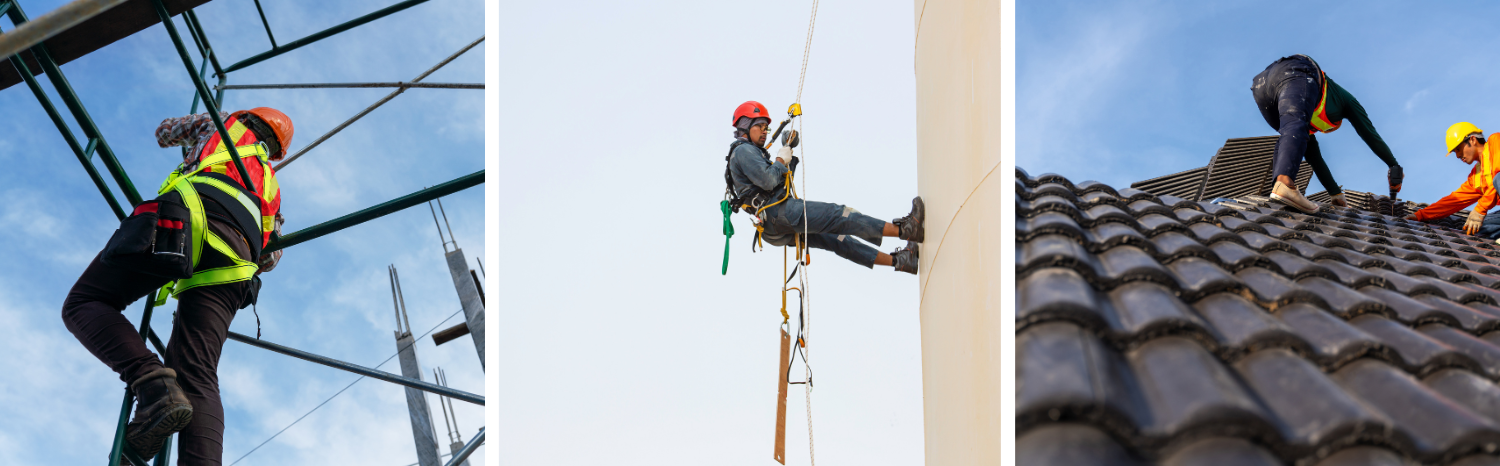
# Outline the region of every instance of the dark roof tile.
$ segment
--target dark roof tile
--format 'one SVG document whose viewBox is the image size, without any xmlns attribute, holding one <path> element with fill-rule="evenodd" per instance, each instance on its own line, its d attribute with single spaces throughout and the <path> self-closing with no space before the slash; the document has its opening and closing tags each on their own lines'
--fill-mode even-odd
<svg viewBox="0 0 1500 466">
<path fill-rule="evenodd" d="M 1290 443 L 1302 447 L 1301 456 L 1335 440 L 1358 438 L 1363 431 L 1383 431 L 1395 427 L 1387 417 L 1366 407 L 1352 397 L 1317 367 L 1293 353 L 1283 349 L 1273 349 L 1258 352 L 1235 363 L 1235 367 L 1249 386 L 1259 393 L 1297 393 L 1294 397 L 1262 397 L 1285 429 L 1282 436 Z"/>
<path fill-rule="evenodd" d="M 1450 346 L 1424 334 L 1383 316 L 1371 314 L 1358 317 L 1350 320 L 1350 324 L 1390 345 L 1401 358 L 1399 366 L 1408 372 L 1419 375 L 1423 375 L 1445 368 L 1461 368 L 1470 372 L 1478 373 L 1483 370 L 1477 362 Z"/>
<path fill-rule="evenodd" d="M 1161 462 L 1161 466 L 1278 466 L 1284 463 L 1265 448 L 1242 439 L 1222 437 L 1213 437 L 1204 439 L 1195 440 L 1188 444 L 1177 448 Z"/>
<path fill-rule="evenodd" d="M 1086 421 L 1097 425 L 1108 426 L 1125 434 L 1130 434 L 1141 421 L 1141 405 L 1135 382 L 1119 354 L 1106 346 L 1089 331 L 1068 323 L 1048 323 L 1029 328 L 1017 336 L 1016 347 L 1018 363 L 1016 404 L 1018 432 L 1050 422 Z"/>
<path fill-rule="evenodd" d="M 1100 430 L 1085 424 L 1064 423 L 1048 425 L 1025 432 L 1017 436 L 1015 457 L 1018 465 L 1029 466 L 1074 465 L 1118 466 L 1144 466 L 1148 464 L 1133 455 L 1116 441 Z"/>
<path fill-rule="evenodd" d="M 1338 451 L 1319 462 L 1314 466 L 1419 466 L 1414 462 L 1408 461 L 1400 455 L 1388 449 L 1370 446 L 1357 446 Z"/>
<path fill-rule="evenodd" d="M 1500 442 L 1500 435 L 1494 424 L 1454 404 L 1421 384 L 1412 376 L 1383 362 L 1365 359 L 1350 364 L 1332 374 L 1334 380 L 1345 390 L 1376 411 L 1395 422 L 1398 427 L 1388 441 L 1399 450 L 1403 450 L 1420 461 L 1442 461 L 1483 448 L 1484 444 Z"/>
<path fill-rule="evenodd" d="M 1031 178 L 1018 168 L 1016 261 L 1018 458 L 1025 464 L 1294 464 L 1300 466 L 1370 464 L 1479 464 L 1495 460 L 1500 434 L 1500 276 L 1500 249 L 1454 229 L 1463 220 L 1451 217 L 1432 224 L 1412 223 L 1371 211 L 1392 208 L 1386 197 L 1349 191 L 1350 208 L 1325 207 L 1311 216 L 1287 209 L 1258 193 L 1197 202 L 1176 191 L 1153 193 L 1048 175 Z M 1155 189 L 1198 189 L 1170 176 L 1147 184 Z M 1215 190 L 1233 186 L 1222 176 L 1210 183 Z M 1398 204 L 1398 213 L 1421 206 Z M 1308 196 L 1327 203 L 1326 192 Z"/>
<path fill-rule="evenodd" d="M 1145 343 L 1126 355 L 1131 368 L 1139 379 L 1142 395 L 1150 409 L 1150 421 L 1144 432 L 1153 437 L 1168 437 L 1210 435 L 1218 433 L 1235 433 L 1263 437 L 1274 435 L 1275 429 L 1264 410 L 1219 360 L 1193 340 L 1179 337 L 1165 337 Z"/>
</svg>

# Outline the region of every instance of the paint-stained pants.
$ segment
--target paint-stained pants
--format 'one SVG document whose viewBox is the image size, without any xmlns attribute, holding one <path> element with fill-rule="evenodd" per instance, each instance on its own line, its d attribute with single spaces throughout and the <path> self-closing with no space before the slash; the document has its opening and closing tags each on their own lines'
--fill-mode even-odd
<svg viewBox="0 0 1500 466">
<path fill-rule="evenodd" d="M 120 379 L 128 384 L 144 374 L 165 366 L 177 371 L 177 380 L 194 409 L 193 419 L 179 434 L 178 449 L 179 465 L 222 465 L 224 418 L 216 371 L 230 323 L 249 292 L 249 282 L 198 287 L 180 294 L 164 363 L 148 349 L 137 329 L 122 313 L 128 305 L 151 294 L 167 283 L 167 279 L 104 265 L 96 256 L 71 290 L 63 306 L 62 317 L 66 326 L 89 351 L 120 375 Z M 232 228 L 210 219 L 210 229 L 224 238 L 241 238 Z M 249 248 L 241 242 L 230 240 L 230 244 L 242 259 L 249 260 Z M 157 323 L 167 314 L 159 307 L 155 313 Z M 220 254 L 211 248 L 205 248 L 203 255 Z"/>
<path fill-rule="evenodd" d="M 1321 160 L 1321 152 L 1315 137 L 1309 132 L 1311 128 L 1310 120 L 1321 96 L 1320 79 L 1315 65 L 1305 58 L 1295 56 L 1284 58 L 1270 65 L 1253 79 L 1252 94 L 1264 120 L 1280 134 L 1275 147 L 1272 176 L 1287 175 L 1295 181 L 1298 168 L 1303 159 Z M 1315 174 L 1331 195 L 1341 192 L 1331 175 L 1325 168 Z M 1323 167 L 1327 164 L 1313 163 L 1313 167 Z"/>
<path fill-rule="evenodd" d="M 841 257 L 868 268 L 873 268 L 878 253 L 877 249 L 854 239 L 856 237 L 878 246 L 882 243 L 885 221 L 868 216 L 852 208 L 838 204 L 802 200 L 793 198 L 763 211 L 764 240 L 772 245 L 783 246 L 792 244 L 794 235 L 802 234 L 804 230 L 804 206 L 806 210 L 807 243 L 809 247 L 831 251 Z"/>
</svg>

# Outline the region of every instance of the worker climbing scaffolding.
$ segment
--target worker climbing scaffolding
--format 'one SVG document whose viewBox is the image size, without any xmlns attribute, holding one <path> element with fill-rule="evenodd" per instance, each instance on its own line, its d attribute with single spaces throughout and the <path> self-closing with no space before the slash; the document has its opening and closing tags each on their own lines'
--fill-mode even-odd
<svg viewBox="0 0 1500 466">
<path fill-rule="evenodd" d="M 278 110 L 264 107 L 217 115 L 235 141 L 222 141 L 211 113 L 164 120 L 155 132 L 160 147 L 188 146 L 183 162 L 163 182 L 157 198 L 137 205 L 75 284 L 63 304 L 62 317 L 69 330 L 94 355 L 116 372 L 138 399 L 134 417 L 127 426 L 125 440 L 140 457 L 153 458 L 172 434 L 182 430 L 179 455 L 184 464 L 220 464 L 222 457 L 224 414 L 216 375 L 219 357 L 236 311 L 255 304 L 260 287 L 259 274 L 274 269 L 282 251 L 261 252 L 281 226 L 280 192 L 271 163 L 284 157 L 294 134 L 291 119 Z M 169 296 L 181 301 L 163 361 L 150 351 L 122 312 L 129 304 L 145 296 L 162 304 Z"/>
<path fill-rule="evenodd" d="M 912 209 L 906 216 L 887 222 L 871 217 L 845 205 L 805 200 L 796 197 L 791 180 L 799 160 L 792 151 L 800 142 L 800 135 L 793 131 L 782 133 L 782 144 L 774 160 L 766 149 L 771 119 L 764 106 L 754 101 L 747 101 L 735 110 L 732 121 L 735 139 L 726 158 L 726 196 L 729 207 L 750 214 L 757 227 L 757 240 L 777 246 L 800 244 L 813 248 L 828 250 L 852 262 L 870 268 L 876 265 L 891 266 L 900 272 L 917 273 L 920 242 L 924 240 L 922 226 L 924 207 L 920 197 L 913 199 Z M 895 237 L 908 241 L 907 245 L 887 254 L 859 241 L 855 237 L 877 246 L 881 245 L 884 237 Z"/>
</svg>

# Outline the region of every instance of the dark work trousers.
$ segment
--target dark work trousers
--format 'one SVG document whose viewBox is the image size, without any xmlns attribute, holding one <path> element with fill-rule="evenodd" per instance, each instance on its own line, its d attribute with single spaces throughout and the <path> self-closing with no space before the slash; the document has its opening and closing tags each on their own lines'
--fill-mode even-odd
<svg viewBox="0 0 1500 466">
<path fill-rule="evenodd" d="M 807 243 L 809 247 L 832 251 L 837 255 L 867 268 L 873 268 L 878 250 L 853 238 L 858 237 L 877 246 L 881 244 L 883 236 L 882 232 L 886 222 L 866 215 L 844 205 L 791 198 L 780 204 L 768 208 L 763 213 L 764 241 L 776 246 L 792 245 L 794 236 L 804 232 L 804 204 L 806 208 L 807 228 L 808 234 Z"/>
<path fill-rule="evenodd" d="M 1304 57 L 1294 56 L 1281 59 L 1269 66 L 1253 79 L 1252 94 L 1264 120 L 1280 134 L 1275 147 L 1272 176 L 1287 175 L 1295 181 L 1297 169 L 1304 158 L 1321 160 L 1321 154 L 1315 137 L 1311 133 L 1310 118 L 1321 97 L 1321 78 L 1315 65 Z M 1318 170 L 1316 174 L 1326 187 L 1336 186 L 1327 170 Z M 1315 167 L 1326 165 L 1314 163 Z M 1330 194 L 1337 193 L 1330 189 Z"/>
<path fill-rule="evenodd" d="M 222 461 L 224 418 L 216 371 L 230 323 L 249 293 L 249 282 L 198 287 L 181 294 L 163 364 L 149 349 L 136 328 L 122 313 L 127 306 L 143 297 L 150 297 L 169 280 L 107 265 L 95 257 L 71 290 L 63 306 L 62 317 L 66 326 L 89 351 L 116 372 L 128 384 L 144 374 L 165 366 L 176 371 L 178 381 L 194 409 L 192 421 L 179 433 L 178 465 L 220 465 Z M 209 229 L 225 239 L 242 259 L 249 260 L 249 249 L 241 235 L 228 225 L 209 219 Z M 205 244 L 202 257 L 220 253 Z M 161 307 L 153 311 L 157 323 L 166 314 Z"/>
</svg>

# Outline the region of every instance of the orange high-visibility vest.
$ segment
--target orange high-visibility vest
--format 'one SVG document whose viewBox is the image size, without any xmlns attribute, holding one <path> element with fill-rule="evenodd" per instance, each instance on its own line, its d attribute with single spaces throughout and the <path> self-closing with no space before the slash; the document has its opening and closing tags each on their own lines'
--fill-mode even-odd
<svg viewBox="0 0 1500 466">
<path fill-rule="evenodd" d="M 1320 71 L 1322 82 L 1321 96 L 1318 104 L 1311 117 L 1310 122 L 1314 130 L 1326 133 L 1333 132 L 1341 126 L 1342 121 L 1336 122 L 1331 122 L 1328 118 L 1326 112 L 1327 88 L 1327 82 L 1326 73 Z M 1313 134 L 1312 129 L 1309 134 Z"/>
</svg>

